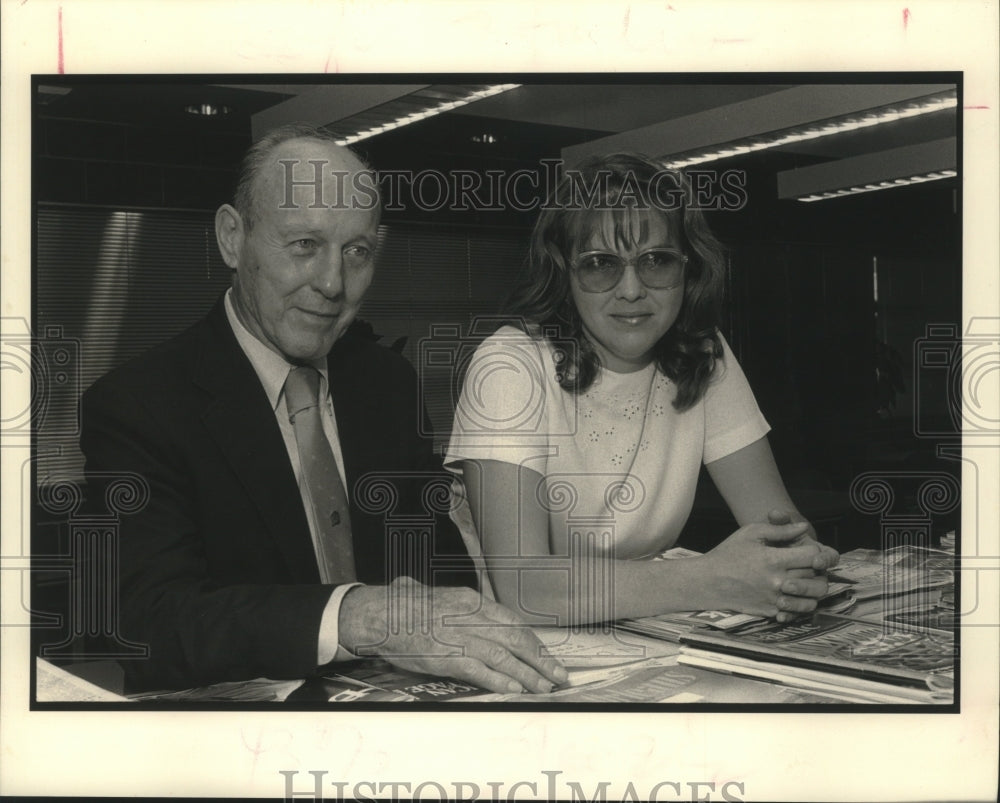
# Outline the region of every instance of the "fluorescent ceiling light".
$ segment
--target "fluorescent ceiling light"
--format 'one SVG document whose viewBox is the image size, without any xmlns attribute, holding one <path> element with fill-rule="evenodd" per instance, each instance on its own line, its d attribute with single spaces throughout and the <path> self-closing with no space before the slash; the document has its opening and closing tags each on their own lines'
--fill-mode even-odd
<svg viewBox="0 0 1000 803">
<path fill-rule="evenodd" d="M 48 95 L 63 96 L 68 94 L 72 91 L 72 87 L 58 86 L 53 85 L 39 84 L 37 88 L 38 93 L 44 95 Z"/>
<path fill-rule="evenodd" d="M 889 181 L 882 181 L 875 184 L 866 184 L 862 186 L 857 186 L 800 197 L 795 200 L 806 202 L 813 202 L 831 198 L 882 190 L 913 184 L 949 178 L 957 176 L 957 170 L 942 170 L 920 175 L 915 175 L 905 178 L 900 178 Z"/>
<path fill-rule="evenodd" d="M 521 84 L 500 84 L 487 86 L 471 91 L 460 91 L 456 98 L 454 91 L 438 89 L 428 93 L 416 92 L 401 99 L 384 105 L 373 111 L 390 112 L 390 119 L 379 118 L 377 123 L 366 123 L 362 120 L 369 115 L 360 115 L 354 120 L 360 124 L 352 133 L 346 133 L 336 141 L 341 145 L 349 145 L 365 139 L 463 106 L 473 102 L 517 88 Z M 333 126 L 327 126 L 335 133 L 340 133 L 342 124 L 352 122 L 350 118 Z M 427 104 L 416 110 L 412 109 L 414 101 Z M 428 97 L 421 97 L 422 93 Z"/>
<path fill-rule="evenodd" d="M 777 176 L 778 199 L 792 199 L 809 202 L 955 177 L 957 173 L 957 140 L 953 137 L 824 162 L 797 169 L 779 172 Z"/>
<path fill-rule="evenodd" d="M 666 157 L 662 161 L 667 168 L 677 169 L 719 160 L 738 154 L 759 151 L 884 124 L 957 107 L 957 94 L 955 89 L 901 103 L 889 105 L 854 114 L 829 119 L 743 140 L 737 140 L 702 150 Z"/>
<path fill-rule="evenodd" d="M 63 86 L 40 84 L 37 87 L 37 94 L 36 98 L 37 102 L 40 106 L 44 106 L 48 105 L 71 92 L 73 88 Z"/>
<path fill-rule="evenodd" d="M 194 105 L 189 105 L 184 108 L 186 112 L 194 115 L 203 116 L 219 116 L 229 114 L 230 108 L 226 106 L 206 102 Z"/>
</svg>

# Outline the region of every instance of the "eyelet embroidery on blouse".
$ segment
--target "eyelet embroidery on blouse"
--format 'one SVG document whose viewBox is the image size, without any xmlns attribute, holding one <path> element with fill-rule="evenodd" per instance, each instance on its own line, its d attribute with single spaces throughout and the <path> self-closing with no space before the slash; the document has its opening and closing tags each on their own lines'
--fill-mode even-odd
<svg viewBox="0 0 1000 803">
<path fill-rule="evenodd" d="M 596 427 L 585 428 L 587 443 L 616 447 L 615 451 L 606 453 L 603 458 L 607 465 L 619 469 L 631 464 L 639 450 L 647 451 L 650 445 L 648 437 L 639 443 L 645 429 L 645 420 L 649 415 L 662 416 L 667 412 L 663 403 L 650 404 L 657 388 L 664 387 L 670 383 L 655 369 L 648 381 L 643 380 L 641 391 L 601 393 L 601 383 L 597 383 L 576 399 L 578 419 L 595 423 L 618 420 L 622 425 L 608 424 L 603 430 Z M 613 440 L 622 429 L 626 437 L 637 425 L 636 438 L 625 448 Z"/>
</svg>

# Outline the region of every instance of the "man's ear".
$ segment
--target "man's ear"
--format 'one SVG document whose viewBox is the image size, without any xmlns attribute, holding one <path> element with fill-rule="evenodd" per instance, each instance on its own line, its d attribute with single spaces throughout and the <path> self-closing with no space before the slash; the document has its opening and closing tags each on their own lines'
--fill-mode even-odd
<svg viewBox="0 0 1000 803">
<path fill-rule="evenodd" d="M 215 218 L 215 231 L 220 252 L 225 263 L 228 267 L 234 270 L 238 268 L 239 260 L 245 236 L 245 232 L 243 220 L 237 210 L 229 204 L 225 204 L 217 210 Z"/>
</svg>

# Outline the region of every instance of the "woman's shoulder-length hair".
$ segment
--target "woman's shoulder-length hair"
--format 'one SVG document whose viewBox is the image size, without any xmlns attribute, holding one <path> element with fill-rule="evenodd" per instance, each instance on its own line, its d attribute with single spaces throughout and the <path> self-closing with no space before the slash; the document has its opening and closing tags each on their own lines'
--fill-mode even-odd
<svg viewBox="0 0 1000 803">
<path fill-rule="evenodd" d="M 571 261 L 594 232 L 613 226 L 615 241 L 626 241 L 630 218 L 637 214 L 661 214 L 687 258 L 682 306 L 676 321 L 654 346 L 654 358 L 660 370 L 677 385 L 673 406 L 679 411 L 687 410 L 702 398 L 723 350 L 718 332 L 724 275 L 724 250 L 709 228 L 702 211 L 694 203 L 690 184 L 683 174 L 641 155 L 622 153 L 590 158 L 571 171 L 567 169 L 543 207 L 533 231 L 525 269 L 503 308 L 506 315 L 525 320 L 531 335 L 555 329 L 579 343 L 573 363 L 564 370 L 559 385 L 568 392 L 583 393 L 594 383 L 601 361 L 582 331 L 582 324 L 571 295 L 569 273 Z"/>
</svg>

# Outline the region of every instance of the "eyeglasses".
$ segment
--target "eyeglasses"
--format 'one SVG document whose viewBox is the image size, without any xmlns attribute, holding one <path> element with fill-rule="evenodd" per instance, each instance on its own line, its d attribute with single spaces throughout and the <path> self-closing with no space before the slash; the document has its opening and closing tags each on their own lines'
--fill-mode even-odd
<svg viewBox="0 0 1000 803">
<path fill-rule="evenodd" d="M 685 267 L 689 258 L 675 249 L 657 248 L 642 252 L 632 260 L 625 260 L 615 253 L 596 251 L 581 253 L 572 265 L 581 289 L 586 292 L 599 293 L 613 289 L 619 282 L 627 265 L 633 264 L 642 284 L 651 289 L 673 289 L 683 284 Z"/>
</svg>

